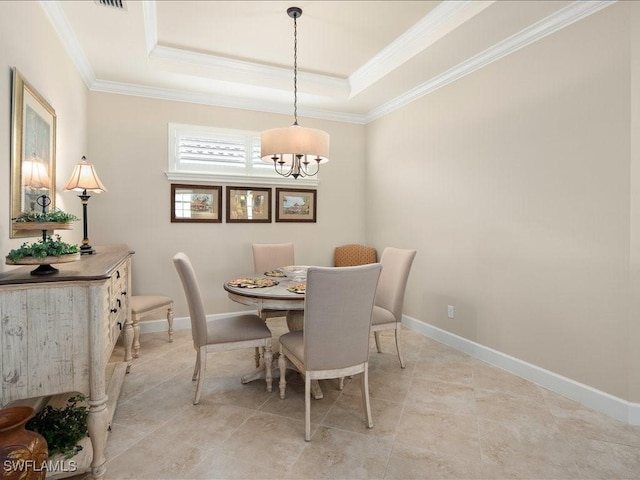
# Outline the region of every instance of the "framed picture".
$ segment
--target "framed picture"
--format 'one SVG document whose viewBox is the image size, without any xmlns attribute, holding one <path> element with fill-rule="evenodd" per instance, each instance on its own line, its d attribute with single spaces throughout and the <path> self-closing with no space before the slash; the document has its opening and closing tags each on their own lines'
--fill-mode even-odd
<svg viewBox="0 0 640 480">
<path fill-rule="evenodd" d="M 317 202 L 316 190 L 302 189 L 276 188 L 276 222 L 316 222 Z"/>
<path fill-rule="evenodd" d="M 171 184 L 171 222 L 187 222 L 220 223 L 222 220 L 221 212 L 222 204 L 222 186 L 191 185 Z"/>
<path fill-rule="evenodd" d="M 226 189 L 226 221 L 229 223 L 270 223 L 272 218 L 271 193 L 271 188 L 239 187 L 234 187 L 228 186 Z"/>
<path fill-rule="evenodd" d="M 56 114 L 52 107 L 22 76 L 15 66 L 12 70 L 12 105 L 11 128 L 11 219 L 18 217 L 21 212 L 43 211 L 43 206 L 49 210 L 55 208 L 55 194 Z M 11 221 L 10 238 L 34 236 L 33 230 L 21 230 Z"/>
</svg>

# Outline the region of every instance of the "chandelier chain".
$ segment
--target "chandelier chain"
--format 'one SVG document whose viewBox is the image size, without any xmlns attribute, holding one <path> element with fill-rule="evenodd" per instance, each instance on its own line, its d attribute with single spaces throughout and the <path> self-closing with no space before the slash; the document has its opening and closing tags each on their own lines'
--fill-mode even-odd
<svg viewBox="0 0 640 480">
<path fill-rule="evenodd" d="M 294 16 L 294 125 L 298 125 L 297 110 L 297 16 Z"/>
</svg>

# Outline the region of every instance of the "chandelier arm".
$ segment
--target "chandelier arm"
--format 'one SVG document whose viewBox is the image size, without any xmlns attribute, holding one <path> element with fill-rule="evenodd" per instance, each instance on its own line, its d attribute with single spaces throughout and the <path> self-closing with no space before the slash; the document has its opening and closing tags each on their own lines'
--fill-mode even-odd
<svg viewBox="0 0 640 480">
<path fill-rule="evenodd" d="M 301 171 L 305 174 L 300 176 L 312 176 L 316 175 L 319 171 L 320 167 L 320 159 L 316 158 L 317 159 L 314 159 L 316 163 L 316 167 L 315 172 L 311 173 L 309 170 L 309 165 L 312 163 L 306 160 L 306 154 L 305 157 L 305 162 L 302 162 L 303 166 L 302 168 L 301 166 Z"/>
<path fill-rule="evenodd" d="M 278 157 L 274 155 L 273 159 L 274 167 L 275 172 L 279 175 L 285 178 L 289 177 L 292 175 L 293 171 L 293 165 L 289 168 L 287 172 L 285 174 L 283 168 L 284 162 L 281 163 L 277 161 L 283 156 L 279 157 Z M 280 164 L 280 168 L 278 170 L 278 164 Z"/>
<path fill-rule="evenodd" d="M 272 158 L 275 172 L 282 177 L 287 178 L 292 176 L 296 179 L 315 175 L 319 172 L 320 164 L 320 159 L 316 158 L 316 170 L 312 173 L 309 168 L 310 163 L 307 159 L 307 156 L 299 154 L 294 156 L 291 166 L 285 172 L 284 168 L 285 162 L 280 160 L 282 157 L 282 153 L 281 156 L 274 155 Z M 302 157 L 306 158 L 304 162 L 300 161 Z"/>
</svg>

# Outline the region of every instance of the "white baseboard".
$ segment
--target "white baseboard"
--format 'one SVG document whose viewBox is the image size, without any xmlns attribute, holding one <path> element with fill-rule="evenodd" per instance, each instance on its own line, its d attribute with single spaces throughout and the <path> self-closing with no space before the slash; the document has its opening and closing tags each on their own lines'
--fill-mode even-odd
<svg viewBox="0 0 640 480">
<path fill-rule="evenodd" d="M 464 338 L 408 316 L 403 315 L 403 325 L 426 336 L 521 377 L 580 403 L 586 406 L 623 422 L 633 425 L 640 425 L 640 404 L 627 401 L 534 365 Z M 167 323 L 165 319 L 140 322 L 141 333 L 162 332 L 167 332 Z M 189 317 L 174 318 L 174 330 L 182 330 L 191 328 Z M 207 315 L 210 319 L 229 314 Z M 241 315 L 249 312 L 234 312 L 233 314 Z"/>
<path fill-rule="evenodd" d="M 167 332 L 168 328 L 168 324 L 166 319 L 160 319 L 156 320 L 144 320 L 139 323 L 140 327 L 140 334 L 147 333 Z M 191 328 L 190 319 L 189 317 L 183 317 L 181 318 L 174 318 L 174 330 L 183 330 Z"/>
<path fill-rule="evenodd" d="M 403 315 L 403 325 L 432 339 L 461 351 L 490 364 L 496 366 L 580 403 L 585 406 L 621 421 L 633 425 L 640 425 L 640 404 L 627 401 L 555 373 L 464 338 L 408 316 Z"/>
<path fill-rule="evenodd" d="M 139 323 L 140 327 L 140 333 L 148 333 L 167 332 L 168 328 L 168 324 L 166 319 L 160 319 L 156 320 L 144 320 Z M 174 318 L 174 331 L 191 329 L 190 317 L 181 317 L 179 318 Z M 214 319 L 218 317 L 235 316 L 243 315 L 249 313 L 255 313 L 255 310 L 248 310 L 250 311 L 234 312 L 219 314 L 213 314 L 207 315 L 207 319 Z"/>
</svg>

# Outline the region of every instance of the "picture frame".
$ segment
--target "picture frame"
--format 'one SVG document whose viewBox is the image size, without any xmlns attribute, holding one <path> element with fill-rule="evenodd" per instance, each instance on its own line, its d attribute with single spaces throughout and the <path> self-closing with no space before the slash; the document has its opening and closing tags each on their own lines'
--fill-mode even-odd
<svg viewBox="0 0 640 480">
<path fill-rule="evenodd" d="M 226 221 L 229 223 L 271 223 L 272 219 L 272 211 L 271 188 L 226 186 Z"/>
<path fill-rule="evenodd" d="M 44 207 L 49 211 L 55 208 L 56 138 L 56 114 L 54 109 L 22 75 L 16 67 L 12 67 L 11 145 L 11 177 L 10 238 L 34 236 L 34 231 L 21 229 L 13 220 L 23 212 L 41 212 Z"/>
<path fill-rule="evenodd" d="M 222 186 L 179 184 L 171 184 L 171 223 L 222 223 Z"/>
<path fill-rule="evenodd" d="M 276 188 L 276 222 L 310 222 L 315 223 L 317 220 L 317 191 L 313 189 Z"/>
</svg>

